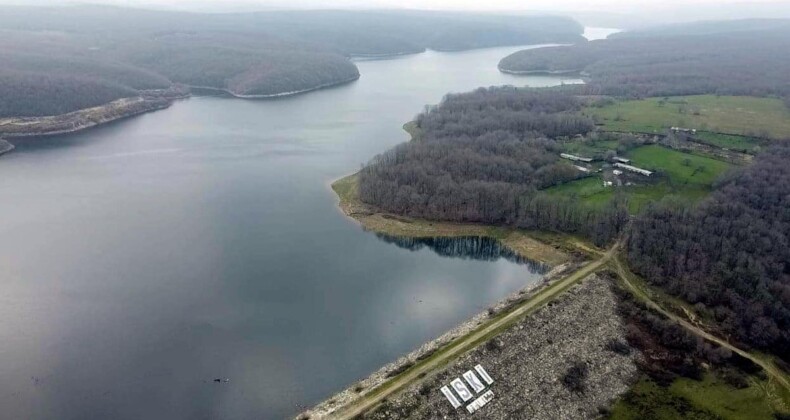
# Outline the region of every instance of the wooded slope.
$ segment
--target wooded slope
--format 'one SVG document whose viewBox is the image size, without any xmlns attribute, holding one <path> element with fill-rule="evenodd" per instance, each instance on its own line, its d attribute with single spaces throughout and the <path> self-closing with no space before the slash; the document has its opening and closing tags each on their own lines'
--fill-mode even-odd
<svg viewBox="0 0 790 420">
<path fill-rule="evenodd" d="M 670 293 L 696 305 L 729 335 L 756 348 L 776 354 L 790 361 L 790 210 L 790 146 L 774 147 L 760 155 L 754 164 L 725 182 L 710 198 L 694 209 L 681 208 L 668 204 L 654 208 L 635 221 L 627 246 L 629 265 L 649 281 Z"/>
<path fill-rule="evenodd" d="M 588 82 L 580 90 L 588 94 L 600 94 L 628 97 L 665 96 L 705 94 L 772 96 L 790 97 L 790 60 L 786 52 L 790 39 L 790 21 L 781 21 L 784 25 L 763 25 L 758 21 L 746 21 L 737 26 L 722 23 L 721 31 L 713 31 L 714 23 L 690 25 L 679 35 L 672 31 L 641 32 L 636 35 L 623 34 L 609 39 L 559 47 L 521 51 L 504 58 L 499 65 L 501 70 L 515 72 L 573 70 L 583 72 Z"/>
<path fill-rule="evenodd" d="M 38 7 L 0 6 L 0 117 L 50 115 L 100 105 L 114 99 L 138 95 L 140 90 L 165 88 L 174 83 L 222 89 L 240 96 L 267 96 L 308 90 L 349 81 L 359 77 L 358 69 L 348 58 L 355 55 L 385 55 L 422 52 L 426 49 L 457 50 L 492 46 L 576 41 L 581 39 L 582 27 L 571 19 L 556 17 L 520 17 L 413 11 L 305 11 L 234 14 L 204 14 L 142 10 L 100 6 Z"/>
</svg>

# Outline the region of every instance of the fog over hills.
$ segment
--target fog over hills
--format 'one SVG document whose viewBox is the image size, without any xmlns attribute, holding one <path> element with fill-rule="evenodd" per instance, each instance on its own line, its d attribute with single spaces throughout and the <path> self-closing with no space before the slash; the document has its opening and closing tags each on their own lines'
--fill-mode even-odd
<svg viewBox="0 0 790 420">
<path fill-rule="evenodd" d="M 418 53 L 428 49 L 450 51 L 499 46 L 583 41 L 581 25 L 569 18 L 544 16 L 538 17 L 420 11 L 286 11 L 222 14 L 211 14 L 94 6 L 37 7 L 5 6 L 0 14 L 0 53 L 4 58 L 0 65 L 0 117 L 53 115 L 102 104 L 115 99 L 132 96 L 145 89 L 163 89 L 175 84 L 224 90 L 238 96 L 272 96 L 304 91 L 350 81 L 360 76 L 357 67 L 347 58 L 355 56 L 381 56 Z"/>
<path fill-rule="evenodd" d="M 469 11 L 480 12 L 494 12 L 512 14 L 563 14 L 571 16 L 588 26 L 635 28 L 677 22 L 689 22 L 697 20 L 723 20 L 753 18 L 790 18 L 790 3 L 784 0 L 766 1 L 734 1 L 726 2 L 702 0 L 682 1 L 654 1 L 630 2 L 619 0 L 609 0 L 594 2 L 573 0 L 520 2 L 516 0 L 497 0 L 483 3 L 461 0 L 402 1 L 386 0 L 300 0 L 296 1 L 274 0 L 232 0 L 228 1 L 208 0 L 90 0 L 86 1 L 70 0 L 0 0 L 0 5 L 23 5 L 32 6 L 100 4 L 151 9 L 220 13 L 267 11 L 277 10 L 360 9 L 396 10 L 401 9 Z"/>
</svg>

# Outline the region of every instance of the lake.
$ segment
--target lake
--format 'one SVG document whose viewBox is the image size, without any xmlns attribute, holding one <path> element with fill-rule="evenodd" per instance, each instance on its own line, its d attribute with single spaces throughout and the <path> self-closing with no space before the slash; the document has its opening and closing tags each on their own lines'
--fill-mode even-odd
<svg viewBox="0 0 790 420">
<path fill-rule="evenodd" d="M 518 260 L 493 244 L 475 239 L 412 241 L 369 234 L 339 212 L 329 183 L 408 137 L 400 128 L 427 104 L 437 103 L 445 93 L 501 84 L 548 86 L 579 81 L 554 77 L 503 75 L 495 67 L 502 57 L 520 48 L 498 48 L 458 53 L 431 52 L 388 60 L 359 62 L 362 79 L 349 85 L 284 99 L 256 102 L 218 97 L 198 97 L 177 102 L 170 108 L 73 135 L 18 141 L 16 151 L 0 158 L 0 398 L 4 418 L 223 419 L 284 418 L 334 393 L 539 278 L 541 267 Z"/>
</svg>

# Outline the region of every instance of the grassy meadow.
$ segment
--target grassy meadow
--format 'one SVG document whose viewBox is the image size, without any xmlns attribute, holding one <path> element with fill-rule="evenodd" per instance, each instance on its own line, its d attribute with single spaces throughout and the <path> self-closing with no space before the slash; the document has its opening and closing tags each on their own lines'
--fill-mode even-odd
<svg viewBox="0 0 790 420">
<path fill-rule="evenodd" d="M 604 187 L 602 178 L 598 175 L 580 179 L 544 190 L 548 194 L 575 198 L 588 205 L 603 205 L 612 199 L 616 193 L 624 194 L 628 200 L 629 211 L 634 214 L 639 213 L 648 204 L 670 195 L 692 203 L 696 202 L 703 198 L 711 191 L 713 182 L 725 172 L 732 168 L 731 164 L 704 156 L 682 152 L 656 145 L 647 145 L 633 149 L 624 155 L 631 159 L 633 165 L 658 172 L 653 178 L 644 178 L 644 183 L 619 187 Z"/>
<path fill-rule="evenodd" d="M 601 107 L 587 107 L 584 114 L 594 117 L 606 130 L 663 134 L 669 127 L 676 126 L 720 133 L 784 139 L 790 139 L 790 111 L 780 99 L 737 96 L 698 95 L 690 96 L 620 101 Z"/>
</svg>

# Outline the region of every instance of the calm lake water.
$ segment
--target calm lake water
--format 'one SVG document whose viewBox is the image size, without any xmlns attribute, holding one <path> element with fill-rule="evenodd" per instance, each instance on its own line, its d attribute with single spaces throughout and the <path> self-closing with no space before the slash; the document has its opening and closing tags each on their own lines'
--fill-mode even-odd
<svg viewBox="0 0 790 420">
<path fill-rule="evenodd" d="M 437 103 L 445 93 L 501 84 L 546 86 L 578 81 L 551 77 L 522 77 L 499 74 L 498 60 L 519 48 L 501 48 L 459 53 L 428 53 L 389 60 L 360 62 L 361 80 L 345 86 L 281 100 L 249 101 L 212 97 L 185 99 L 166 109 L 74 135 L 17 142 L 17 151 L 0 158 L 0 405 L 2 418 L 225 419 L 281 418 L 293 415 L 445 331 L 539 277 L 540 266 L 528 265 L 485 241 L 407 241 L 368 234 L 341 214 L 327 184 L 408 137 L 400 128 L 427 104 Z"/>
</svg>

